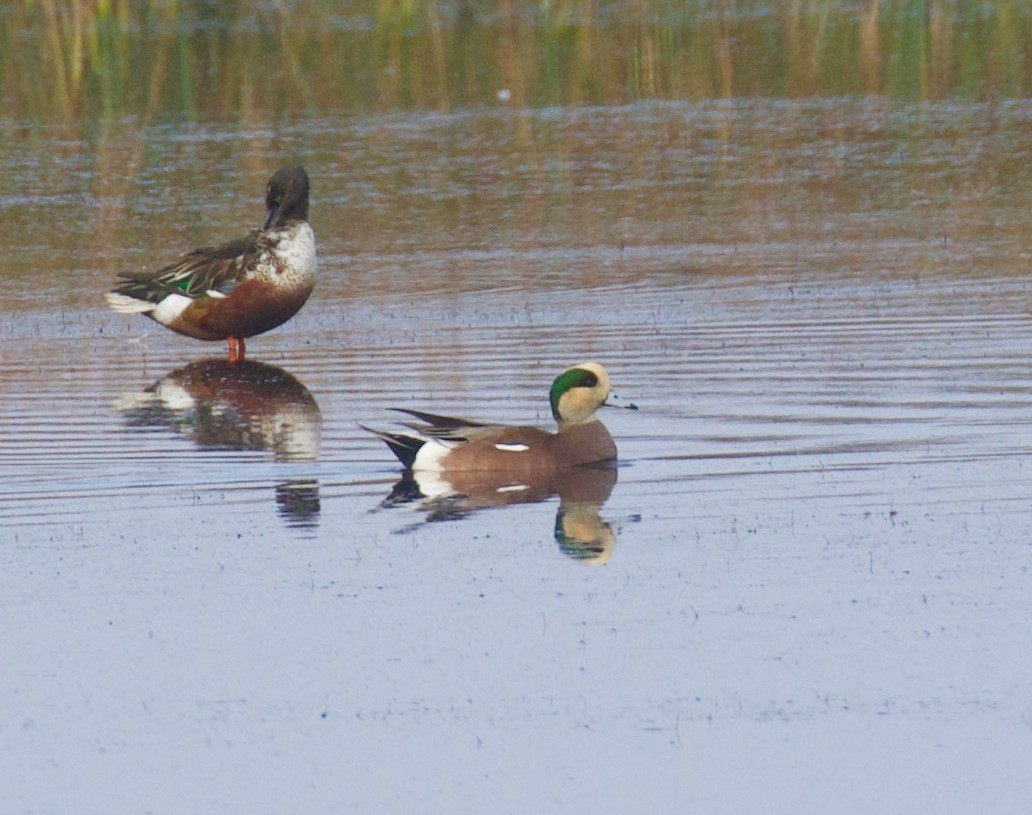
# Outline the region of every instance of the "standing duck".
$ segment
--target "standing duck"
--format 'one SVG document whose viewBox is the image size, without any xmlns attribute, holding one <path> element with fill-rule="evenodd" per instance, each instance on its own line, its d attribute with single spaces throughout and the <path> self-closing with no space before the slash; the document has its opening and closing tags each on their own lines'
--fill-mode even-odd
<svg viewBox="0 0 1032 815">
<path fill-rule="evenodd" d="M 312 291 L 317 264 L 314 234 L 308 222 L 309 178 L 302 165 L 295 165 L 280 169 L 270 178 L 266 190 L 267 217 L 263 226 L 244 237 L 220 246 L 195 249 L 172 264 L 153 272 L 132 272 L 119 274 L 120 282 L 105 298 L 116 312 L 143 313 L 176 332 L 205 341 L 227 340 L 229 362 L 245 360 L 245 339 L 277 327 L 298 313 Z"/>
</svg>

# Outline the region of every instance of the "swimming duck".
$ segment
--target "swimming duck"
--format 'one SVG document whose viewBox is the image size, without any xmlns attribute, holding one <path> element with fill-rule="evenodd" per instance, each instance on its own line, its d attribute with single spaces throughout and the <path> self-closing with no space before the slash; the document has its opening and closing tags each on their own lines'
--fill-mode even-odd
<svg viewBox="0 0 1032 815">
<path fill-rule="evenodd" d="M 586 362 L 566 369 L 555 378 L 550 390 L 551 410 L 558 427 L 555 433 L 535 426 L 501 426 L 407 409 L 397 409 L 422 421 L 405 425 L 417 435 L 365 429 L 382 439 L 408 470 L 432 472 L 487 471 L 517 475 L 612 461 L 618 456 L 615 444 L 606 428 L 595 416 L 597 409 L 606 404 L 611 390 L 609 376 L 601 364 Z"/>
<path fill-rule="evenodd" d="M 228 340 L 228 357 L 230 362 L 243 361 L 246 353 L 245 339 L 279 326 L 299 311 L 312 291 L 317 264 L 314 234 L 307 220 L 309 204 L 309 177 L 300 164 L 279 169 L 269 180 L 266 191 L 267 216 L 263 226 L 240 239 L 215 247 L 199 248 L 181 257 L 177 262 L 153 272 L 129 272 L 118 275 L 121 281 L 105 298 L 116 312 L 143 313 L 178 333 L 206 341 Z"/>
</svg>

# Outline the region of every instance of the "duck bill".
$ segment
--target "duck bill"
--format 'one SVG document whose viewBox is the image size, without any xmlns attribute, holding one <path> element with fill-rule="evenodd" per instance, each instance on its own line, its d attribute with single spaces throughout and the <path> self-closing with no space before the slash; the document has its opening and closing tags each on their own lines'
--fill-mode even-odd
<svg viewBox="0 0 1032 815">
<path fill-rule="evenodd" d="M 272 225 L 278 221 L 279 215 L 283 204 L 267 209 L 267 217 L 261 231 L 267 231 Z"/>
<path fill-rule="evenodd" d="M 614 393 L 610 392 L 606 400 L 602 403 L 602 407 L 607 407 L 625 409 L 637 411 L 639 408 L 635 403 L 622 400 Z"/>
</svg>

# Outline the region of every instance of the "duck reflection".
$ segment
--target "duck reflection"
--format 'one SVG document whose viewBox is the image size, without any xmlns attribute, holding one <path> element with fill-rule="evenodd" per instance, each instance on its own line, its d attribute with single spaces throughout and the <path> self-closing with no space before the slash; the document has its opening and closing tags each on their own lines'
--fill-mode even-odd
<svg viewBox="0 0 1032 815">
<path fill-rule="evenodd" d="M 313 462 L 318 454 L 321 438 L 322 417 L 316 400 L 302 383 L 281 368 L 250 360 L 233 363 L 223 359 L 205 359 L 172 371 L 142 392 L 124 394 L 115 402 L 130 427 L 174 429 L 204 449 L 267 451 L 279 462 Z M 284 480 L 276 486 L 276 502 L 279 513 L 290 525 L 314 528 L 320 512 L 319 484 L 314 478 Z"/>
<path fill-rule="evenodd" d="M 560 502 L 555 516 L 554 535 L 560 550 L 569 557 L 588 564 L 602 565 L 611 557 L 615 542 L 613 527 L 600 517 L 600 509 L 612 492 L 618 477 L 616 467 L 603 465 L 568 468 L 564 470 L 542 472 L 539 476 L 515 482 L 499 473 L 464 471 L 443 474 L 407 470 L 381 505 L 387 507 L 421 501 L 427 522 L 463 519 L 484 509 L 539 502 L 558 495 Z"/>
</svg>

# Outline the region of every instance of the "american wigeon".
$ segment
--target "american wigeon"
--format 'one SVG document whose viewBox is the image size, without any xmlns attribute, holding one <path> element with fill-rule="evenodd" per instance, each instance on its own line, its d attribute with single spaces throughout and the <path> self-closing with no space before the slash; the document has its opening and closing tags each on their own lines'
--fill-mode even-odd
<svg viewBox="0 0 1032 815">
<path fill-rule="evenodd" d="M 561 469 L 616 460 L 617 447 L 608 431 L 595 414 L 610 396 L 610 378 L 601 364 L 586 362 L 566 369 L 553 382 L 550 392 L 551 410 L 558 426 L 556 433 L 534 426 L 501 426 L 407 409 L 397 409 L 422 421 L 405 425 L 416 435 L 367 429 L 385 442 L 406 468 L 416 471 L 444 472 L 473 471 L 505 472 L 517 478 L 522 473 Z"/>
</svg>

